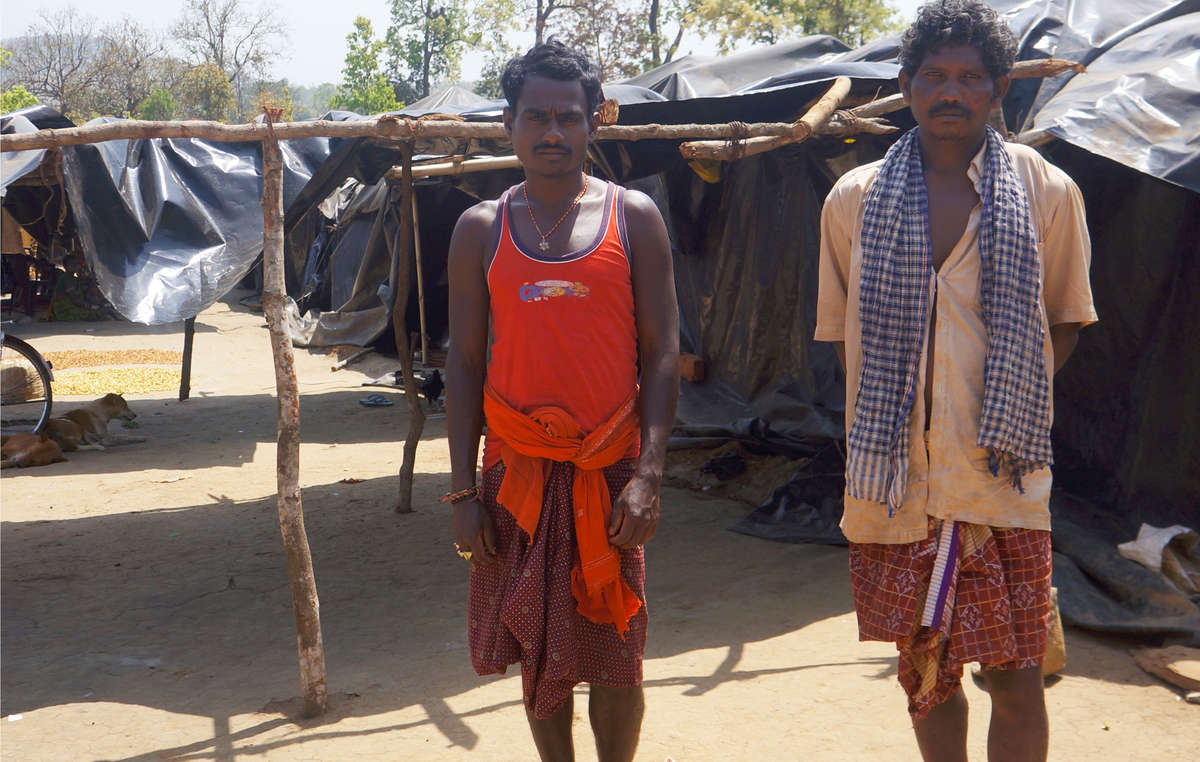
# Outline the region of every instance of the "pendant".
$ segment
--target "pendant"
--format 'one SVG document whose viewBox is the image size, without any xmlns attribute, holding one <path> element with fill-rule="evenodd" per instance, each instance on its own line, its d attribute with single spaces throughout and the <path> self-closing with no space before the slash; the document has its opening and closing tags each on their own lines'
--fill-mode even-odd
<svg viewBox="0 0 1200 762">
<path fill-rule="evenodd" d="M 544 253 L 549 251 L 550 246 L 546 239 L 542 237 L 542 239 L 538 245 L 539 250 Z"/>
</svg>

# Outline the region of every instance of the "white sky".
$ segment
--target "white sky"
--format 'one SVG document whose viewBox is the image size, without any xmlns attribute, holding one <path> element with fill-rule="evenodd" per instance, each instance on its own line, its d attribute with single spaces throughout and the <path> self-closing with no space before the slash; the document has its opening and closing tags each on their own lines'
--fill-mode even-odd
<svg viewBox="0 0 1200 762">
<path fill-rule="evenodd" d="M 272 71 L 275 77 L 286 77 L 294 84 L 314 85 L 339 80 L 345 54 L 345 37 L 351 31 L 354 18 L 361 15 L 371 19 L 376 35 L 382 37 L 389 21 L 387 0 L 283 0 L 275 3 L 277 8 L 286 10 L 283 14 L 290 29 L 286 51 Z M 43 9 L 54 10 L 71 5 L 103 24 L 128 15 L 149 28 L 165 29 L 181 14 L 182 0 L 76 0 L 69 2 L 38 0 L 0 0 L 0 39 L 21 35 Z M 463 63 L 463 77 L 467 80 L 475 80 L 483 63 L 482 55 L 468 54 Z M 680 53 L 712 54 L 716 48 L 705 40 L 686 40 Z M 905 19 L 911 19 L 922 0 L 890 0 Z M 262 0 L 245 0 L 249 6 L 256 7 Z M 525 44 L 532 43 L 532 30 L 527 39 L 517 41 Z"/>
</svg>

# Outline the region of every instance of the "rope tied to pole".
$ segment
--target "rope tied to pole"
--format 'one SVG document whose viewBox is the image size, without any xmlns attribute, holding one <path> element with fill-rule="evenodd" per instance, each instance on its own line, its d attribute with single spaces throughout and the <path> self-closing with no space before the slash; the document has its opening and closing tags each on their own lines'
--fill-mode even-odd
<svg viewBox="0 0 1200 762">
<path fill-rule="evenodd" d="M 726 142 L 726 149 L 732 160 L 741 159 L 745 154 L 745 141 L 749 136 L 749 127 L 747 123 L 735 120 L 728 123 L 728 127 L 730 131 L 730 135 Z"/>
</svg>

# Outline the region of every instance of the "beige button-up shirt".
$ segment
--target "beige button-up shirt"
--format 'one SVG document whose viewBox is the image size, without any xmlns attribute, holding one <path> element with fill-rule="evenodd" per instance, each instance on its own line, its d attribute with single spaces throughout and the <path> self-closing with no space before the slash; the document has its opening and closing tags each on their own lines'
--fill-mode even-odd
<svg viewBox="0 0 1200 762">
<path fill-rule="evenodd" d="M 1049 502 L 1052 475 L 1047 468 L 1024 476 L 1024 494 L 987 470 L 988 452 L 976 445 L 983 395 L 983 370 L 988 338 L 981 307 L 978 235 L 982 204 L 975 205 L 962 236 L 939 270 L 930 274 L 931 309 L 936 301 L 934 356 L 929 363 L 927 333 L 918 367 L 917 389 L 926 389 L 926 372 L 932 372 L 932 395 L 927 442 L 925 437 L 926 403 L 923 393 L 915 396 L 910 422 L 908 482 L 901 508 L 889 519 L 887 505 L 846 496 L 841 528 L 851 542 L 906 543 L 926 538 L 928 516 L 1002 527 L 1050 529 Z M 1006 146 L 1028 195 L 1041 263 L 1041 295 L 1046 373 L 1052 385 L 1054 359 L 1049 327 L 1066 323 L 1088 324 L 1097 321 L 1088 276 L 1091 252 L 1082 197 L 1073 180 L 1029 147 L 1011 143 Z M 825 201 L 822 217 L 816 340 L 846 343 L 846 429 L 852 426 L 862 356 L 859 294 L 862 253 L 860 237 L 866 195 L 877 174 L 881 161 L 853 169 L 840 178 Z M 982 199 L 981 174 L 985 153 L 981 148 L 967 172 Z"/>
</svg>

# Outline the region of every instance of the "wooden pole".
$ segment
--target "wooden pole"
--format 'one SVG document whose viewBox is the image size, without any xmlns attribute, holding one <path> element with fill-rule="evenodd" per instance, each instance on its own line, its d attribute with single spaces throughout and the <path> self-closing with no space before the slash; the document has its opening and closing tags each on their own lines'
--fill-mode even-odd
<svg viewBox="0 0 1200 762">
<path fill-rule="evenodd" d="M 327 690 L 323 647 L 319 616 L 319 603 L 311 557 L 304 524 L 299 479 L 300 412 L 292 343 L 284 318 L 286 297 L 284 278 L 283 249 L 282 159 L 278 142 L 269 132 L 262 144 L 263 166 L 264 263 L 263 307 L 269 328 L 274 360 L 278 406 L 277 460 L 278 513 L 287 562 L 296 630 L 304 716 L 316 716 L 325 713 Z M 268 113 L 268 129 L 278 113 Z"/>
<path fill-rule="evenodd" d="M 410 288 L 410 258 L 413 251 L 415 232 L 413 215 L 412 146 L 404 143 L 401 147 L 401 222 L 393 252 L 396 268 L 394 272 L 394 301 L 392 309 L 392 326 L 396 348 L 400 359 L 409 418 L 409 427 L 403 450 L 403 457 L 399 475 L 399 491 L 395 512 L 400 513 L 412 512 L 412 488 L 417 446 L 423 430 L 425 416 L 420 406 L 419 393 L 413 369 L 412 356 L 405 316 Z"/>
<path fill-rule="evenodd" d="M 185 320 L 184 327 L 184 340 L 179 397 L 180 402 L 190 398 L 190 382 L 195 326 L 195 316 Z"/>
<path fill-rule="evenodd" d="M 108 123 L 0 136 L 0 151 L 15 151 L 127 139 L 164 138 L 198 138 L 218 142 L 260 142 L 268 138 L 268 126 L 264 123 L 230 125 L 212 121 L 156 121 L 123 120 Z M 435 114 L 419 118 L 390 115 L 355 121 L 338 122 L 319 120 L 274 124 L 271 133 L 278 140 L 314 137 L 347 138 L 387 138 L 405 141 L 434 138 L 483 139 L 508 140 L 501 122 L 469 122 L 457 117 Z M 601 125 L 597 131 L 597 140 L 690 140 L 765 137 L 798 137 L 804 129 L 793 123 L 727 124 Z M 1052 58 L 1016 62 L 1010 75 L 1012 79 L 1050 77 L 1067 71 L 1082 72 L 1087 68 L 1075 62 Z M 875 117 L 905 108 L 901 94 L 897 94 L 851 109 L 850 113 L 858 118 Z"/>
<path fill-rule="evenodd" d="M 508 169 L 514 169 L 521 166 L 519 159 L 515 156 L 507 156 L 468 158 L 464 156 L 454 156 L 448 160 L 434 163 L 414 165 L 412 174 L 415 179 L 436 176 L 458 175 L 481 171 Z M 402 175 L 401 167 L 393 167 L 386 175 L 389 180 L 399 180 Z"/>
<path fill-rule="evenodd" d="M 794 137 L 762 137 L 730 141 L 701 141 L 685 142 L 680 145 L 680 152 L 686 159 L 709 159 L 732 160 L 773 150 L 784 145 L 802 142 L 816 132 L 830 117 L 849 93 L 852 81 L 847 77 L 838 77 L 826 92 L 795 124 L 800 128 Z"/>
<path fill-rule="evenodd" d="M 267 132 L 258 124 L 227 125 L 215 122 L 148 122 L 136 120 L 123 120 L 109 123 L 26 133 L 0 135 L 0 151 L 26 150 L 119 140 L 159 138 L 196 138 L 217 142 L 260 142 L 266 139 Z M 501 122 L 465 122 L 448 120 L 403 120 L 379 118 L 350 122 L 321 121 L 282 123 L 276 125 L 275 133 L 278 140 L 317 137 L 346 138 L 384 138 L 405 142 L 435 138 L 508 140 L 508 136 Z M 769 136 L 795 137 L 800 129 L 793 123 L 657 124 L 600 126 L 597 131 L 597 140 L 652 140 L 722 139 Z"/>
<path fill-rule="evenodd" d="M 423 283 L 422 255 L 417 197 L 414 190 L 411 195 L 413 223 L 413 245 L 417 282 L 421 351 L 421 362 L 423 366 L 428 366 L 428 343 L 425 298 Z"/>
</svg>

